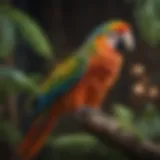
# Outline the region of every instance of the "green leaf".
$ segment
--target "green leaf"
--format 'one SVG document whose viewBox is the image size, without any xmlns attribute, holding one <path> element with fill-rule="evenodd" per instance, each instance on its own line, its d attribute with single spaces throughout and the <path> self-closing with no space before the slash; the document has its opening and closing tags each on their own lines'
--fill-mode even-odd
<svg viewBox="0 0 160 160">
<path fill-rule="evenodd" d="M 19 128 L 16 128 L 13 124 L 8 121 L 4 120 L 1 120 L 0 123 L 0 141 L 3 141 L 4 140 L 9 142 L 9 144 L 16 145 L 22 138 L 22 136 L 18 129 Z"/>
<path fill-rule="evenodd" d="M 19 92 L 23 91 L 24 93 L 24 91 L 32 93 L 37 94 L 39 90 L 39 88 L 33 81 L 33 80 L 28 77 L 22 72 L 16 69 L 11 68 L 1 67 L 0 70 L 0 93 L 3 94 L 5 92 L 10 93 L 15 92 Z"/>
<path fill-rule="evenodd" d="M 126 108 L 126 106 L 119 104 L 114 104 L 113 109 L 114 107 L 114 115 L 120 119 L 122 119 L 120 120 L 128 123 L 133 121 L 134 117 L 134 115 L 132 111 L 128 108 Z"/>
<path fill-rule="evenodd" d="M 0 14 L 0 58 L 3 58 L 10 55 L 13 51 L 13 50 L 15 43 L 15 32 L 14 27 L 12 21 L 9 20 L 8 17 L 4 16 L 6 15 Z"/>
<path fill-rule="evenodd" d="M 152 0 L 154 1 L 147 0 L 143 0 L 141 3 L 137 1 L 137 6 L 135 12 L 136 19 L 138 27 L 140 31 L 140 33 L 142 37 L 147 43 L 153 47 L 157 47 L 160 43 L 160 17 L 159 4 L 158 0 Z"/>
<path fill-rule="evenodd" d="M 55 136 L 47 141 L 49 142 L 48 143 L 47 146 L 49 146 L 52 148 L 51 153 L 54 153 L 54 159 L 75 159 L 82 160 L 80 159 L 86 160 L 91 158 L 94 157 L 94 159 L 114 159 L 112 160 L 121 159 L 126 160 L 126 158 L 117 150 L 115 150 L 109 147 L 110 146 L 107 147 L 100 142 L 99 141 L 97 138 L 91 135 L 84 133 L 78 133 L 76 134 L 65 135 Z"/>
<path fill-rule="evenodd" d="M 147 139 L 154 140 L 156 139 L 156 143 L 157 141 L 158 137 L 160 142 L 160 126 L 159 128 L 160 118 L 159 111 L 157 110 L 153 104 L 148 104 L 146 110 L 145 110 L 140 118 L 136 120 L 136 124 L 135 122 L 136 127 Z"/>
<path fill-rule="evenodd" d="M 32 73 L 34 74 L 28 74 L 28 78 L 29 76 L 35 83 L 39 83 L 42 79 L 43 76 L 41 74 L 37 73 Z"/>
<path fill-rule="evenodd" d="M 86 134 L 72 134 L 70 135 L 66 135 L 58 137 L 59 138 L 55 137 L 50 139 L 49 138 L 48 143 L 52 144 L 51 143 L 55 146 L 57 147 L 55 148 L 62 148 L 60 149 L 68 147 L 74 148 L 77 147 L 75 148 L 79 147 L 77 148 L 83 148 L 88 147 L 86 148 L 91 148 L 95 145 L 97 144 L 98 140 L 93 136 Z"/>
<path fill-rule="evenodd" d="M 23 37 L 39 55 L 45 58 L 46 58 L 50 59 L 53 55 L 53 50 L 52 45 L 49 40 L 45 33 L 44 33 L 39 25 L 27 15 L 21 11 L 18 10 L 13 8 L 10 8 L 5 12 L 9 18 L 11 18 L 16 25 L 19 29 L 20 32 Z"/>
<path fill-rule="evenodd" d="M 49 138 L 48 144 L 52 145 L 55 151 L 56 148 L 56 153 L 67 153 L 69 155 L 78 155 L 82 154 L 82 155 L 86 153 L 87 152 L 91 152 L 91 150 L 93 150 L 99 142 L 94 136 L 87 134 L 82 133 L 80 134 L 74 134 L 66 135 L 56 136 L 50 139 Z"/>
<path fill-rule="evenodd" d="M 139 130 L 137 130 L 134 124 L 134 116 L 133 111 L 132 111 L 128 108 L 126 108 L 126 106 L 120 104 L 116 104 L 112 107 L 114 107 L 114 115 L 117 120 L 119 123 L 119 129 L 121 129 L 123 131 L 130 132 L 135 134 L 138 140 L 143 140 L 144 138 L 144 137 Z"/>
<path fill-rule="evenodd" d="M 140 7 L 141 7 L 148 1 L 146 0 L 136 0 L 138 1 L 133 0 L 135 3 L 136 9 L 140 9 Z"/>
<path fill-rule="evenodd" d="M 158 113 L 157 110 L 154 105 L 149 103 L 150 104 L 147 104 L 145 111 L 143 113 L 142 118 L 147 121 L 149 121 L 153 119 L 157 114 Z"/>
<path fill-rule="evenodd" d="M 159 142 L 160 140 L 160 135 L 159 137 L 160 133 L 160 129 L 159 125 L 160 121 L 160 118 L 156 116 L 157 117 L 155 117 L 149 121 L 147 119 L 147 121 L 143 119 L 140 120 L 136 122 L 136 126 L 137 130 L 139 130 L 140 133 L 144 135 L 143 136 L 147 139 L 153 140 L 157 138 L 159 138 Z"/>
</svg>

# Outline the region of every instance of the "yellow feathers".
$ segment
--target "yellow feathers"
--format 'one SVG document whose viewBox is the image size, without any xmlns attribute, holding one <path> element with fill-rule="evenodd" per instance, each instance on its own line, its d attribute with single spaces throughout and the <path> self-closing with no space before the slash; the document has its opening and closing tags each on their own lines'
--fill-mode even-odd
<svg viewBox="0 0 160 160">
<path fill-rule="evenodd" d="M 63 78 L 64 78 L 68 76 L 69 76 L 73 69 L 75 69 L 75 68 L 77 64 L 76 57 L 70 57 L 68 58 L 61 63 L 56 66 L 56 68 L 53 68 L 49 75 L 43 83 L 42 85 L 41 83 L 41 91 L 43 91 L 43 92 L 47 90 L 51 87 L 51 83 L 54 84 Z"/>
</svg>

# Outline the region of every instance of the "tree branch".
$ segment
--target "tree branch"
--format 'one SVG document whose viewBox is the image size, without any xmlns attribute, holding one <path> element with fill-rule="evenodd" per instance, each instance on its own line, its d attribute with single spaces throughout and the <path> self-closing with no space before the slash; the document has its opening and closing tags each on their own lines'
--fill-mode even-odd
<svg viewBox="0 0 160 160">
<path fill-rule="evenodd" d="M 126 153 L 129 153 L 130 156 L 132 156 L 143 159 L 150 159 L 159 160 L 160 158 L 160 146 L 156 145 L 149 141 L 141 141 L 137 139 L 135 134 L 127 132 L 123 133 L 125 132 L 120 131 L 119 127 L 119 123 L 111 117 L 108 116 L 103 113 L 99 112 L 88 112 L 84 111 L 83 113 L 81 112 L 79 118 L 80 116 L 80 123 L 84 126 L 86 130 L 97 137 L 103 143 L 107 146 L 108 146 L 108 144 L 115 148 L 120 150 Z"/>
</svg>

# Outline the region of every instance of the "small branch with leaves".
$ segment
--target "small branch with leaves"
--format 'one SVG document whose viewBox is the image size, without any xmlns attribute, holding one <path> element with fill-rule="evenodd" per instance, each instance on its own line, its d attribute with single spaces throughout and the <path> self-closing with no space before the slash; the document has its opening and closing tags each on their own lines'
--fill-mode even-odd
<svg viewBox="0 0 160 160">
<path fill-rule="evenodd" d="M 128 131 L 122 131 L 119 122 L 112 118 L 113 117 L 108 116 L 101 112 L 91 112 L 93 111 L 88 112 L 84 111 L 83 114 L 81 111 L 80 119 L 80 123 L 85 127 L 88 132 L 96 136 L 101 142 L 107 146 L 110 145 L 126 153 L 130 153 L 130 155 L 131 155 L 138 158 L 151 159 L 159 160 L 160 158 L 160 145 L 153 144 L 153 143 L 145 139 L 139 139 L 137 135 L 135 133 Z"/>
</svg>

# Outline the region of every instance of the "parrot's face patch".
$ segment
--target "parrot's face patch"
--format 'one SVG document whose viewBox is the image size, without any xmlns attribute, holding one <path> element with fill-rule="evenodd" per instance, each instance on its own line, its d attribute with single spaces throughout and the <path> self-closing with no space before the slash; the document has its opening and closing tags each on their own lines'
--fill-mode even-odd
<svg viewBox="0 0 160 160">
<path fill-rule="evenodd" d="M 107 29 L 108 31 L 106 36 L 106 40 L 108 44 L 109 43 L 113 49 L 117 49 L 119 51 L 124 53 L 133 51 L 135 47 L 135 42 L 134 38 L 130 25 L 128 23 L 120 21 L 115 21 L 110 24 L 109 25 Z"/>
<path fill-rule="evenodd" d="M 113 49 L 116 49 L 121 52 L 131 52 L 133 51 L 135 47 L 135 43 L 134 38 L 131 32 L 127 32 L 121 33 L 120 34 L 115 31 L 112 31 L 108 33 L 106 38 L 106 42 L 110 44 Z"/>
</svg>

